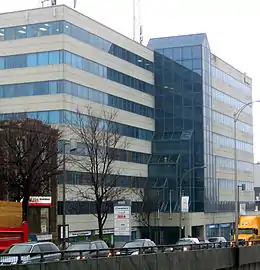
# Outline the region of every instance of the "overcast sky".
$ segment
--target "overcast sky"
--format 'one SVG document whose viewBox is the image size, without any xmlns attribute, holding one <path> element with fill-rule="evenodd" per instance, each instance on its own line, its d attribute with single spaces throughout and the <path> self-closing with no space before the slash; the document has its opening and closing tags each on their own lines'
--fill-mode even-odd
<svg viewBox="0 0 260 270">
<path fill-rule="evenodd" d="M 145 45 L 150 37 L 168 36 L 182 34 L 197 33 L 206 32 L 207 33 L 212 52 L 248 75 L 253 78 L 253 100 L 260 99 L 260 71 L 259 67 L 260 59 L 260 37 L 259 33 L 260 17 L 260 0 L 141 0 L 141 20 L 143 25 L 144 39 Z M 133 0 L 77 0 L 77 10 L 94 19 L 110 27 L 127 36 L 132 37 L 133 33 L 132 28 L 132 6 Z M 4 12 L 39 7 L 41 6 L 41 0 L 0 0 L 1 7 L 0 12 Z M 260 115 L 260 103 L 256 103 L 254 107 L 255 160 L 260 162 L 260 125 L 257 120 Z M 73 7 L 73 0 L 57 0 L 57 4 L 65 4 Z"/>
</svg>

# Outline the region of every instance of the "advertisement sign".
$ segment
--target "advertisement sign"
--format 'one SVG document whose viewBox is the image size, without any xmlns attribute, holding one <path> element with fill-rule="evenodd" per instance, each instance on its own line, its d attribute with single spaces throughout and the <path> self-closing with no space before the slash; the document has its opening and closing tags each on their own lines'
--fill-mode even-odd
<svg viewBox="0 0 260 270">
<path fill-rule="evenodd" d="M 48 207 L 52 206 L 52 200 L 51 196 L 31 196 L 29 200 L 28 205 L 30 207 Z"/>
<path fill-rule="evenodd" d="M 181 199 L 181 212 L 189 212 L 189 196 L 182 196 Z"/>
<path fill-rule="evenodd" d="M 114 207 L 114 235 L 117 236 L 130 236 L 131 234 L 131 202 L 127 201 L 119 201 Z"/>
</svg>

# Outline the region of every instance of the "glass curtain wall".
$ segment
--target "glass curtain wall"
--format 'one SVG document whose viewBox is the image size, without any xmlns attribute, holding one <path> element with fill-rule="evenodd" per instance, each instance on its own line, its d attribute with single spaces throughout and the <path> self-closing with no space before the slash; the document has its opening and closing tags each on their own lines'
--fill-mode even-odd
<svg viewBox="0 0 260 270">
<path fill-rule="evenodd" d="M 190 196 L 190 211 L 204 211 L 204 170 L 194 170 L 184 175 L 186 171 L 196 166 L 204 165 L 203 122 L 203 106 L 202 73 L 197 72 L 198 62 L 201 61 L 201 48 L 197 47 L 193 51 L 190 47 L 189 53 L 198 55 L 196 61 L 190 60 L 189 65 L 196 67 L 195 72 L 170 59 L 180 59 L 188 52 L 179 48 L 174 48 L 168 49 L 166 54 L 163 49 L 155 53 L 155 83 L 156 87 L 155 94 L 155 133 L 152 143 L 152 156 L 149 163 L 149 180 L 155 187 L 157 182 L 159 182 L 164 185 L 164 189 L 162 201 L 162 211 L 169 211 L 170 203 L 172 211 L 180 212 L 179 190 L 183 190 L 183 194 Z M 164 167 L 153 164 L 156 159 L 161 160 L 164 165 Z M 166 167 L 170 168 L 171 161 L 174 161 L 175 169 L 162 169 Z M 171 58 L 163 56 L 162 54 L 172 57 Z M 159 180 L 159 174 L 163 179 Z"/>
</svg>

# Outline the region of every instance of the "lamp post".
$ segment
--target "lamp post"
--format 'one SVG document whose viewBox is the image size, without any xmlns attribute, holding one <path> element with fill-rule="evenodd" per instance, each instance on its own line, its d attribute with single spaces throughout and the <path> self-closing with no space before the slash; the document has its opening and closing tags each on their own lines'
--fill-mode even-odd
<svg viewBox="0 0 260 270">
<path fill-rule="evenodd" d="M 179 238 L 181 238 L 181 234 L 182 230 L 181 225 L 182 227 L 182 211 L 181 207 L 183 192 L 182 187 L 182 183 L 184 179 L 186 176 L 187 175 L 192 171 L 199 169 L 203 169 L 207 167 L 208 166 L 196 166 L 192 168 L 191 168 L 185 172 L 182 176 L 180 180 L 179 189 L 179 196 L 180 206 L 179 223 Z"/>
<path fill-rule="evenodd" d="M 63 186 L 62 199 L 63 205 L 62 224 L 63 227 L 62 230 L 63 237 L 62 242 L 62 247 L 64 251 L 66 247 L 66 184 L 67 180 L 66 161 L 66 145 L 70 145 L 70 152 L 75 151 L 77 147 L 76 146 L 76 141 L 74 141 L 66 142 L 64 139 L 63 144 Z"/>
<path fill-rule="evenodd" d="M 234 182 L 235 202 L 235 243 L 237 247 L 238 245 L 238 230 L 239 212 L 239 207 L 238 184 L 237 165 L 237 129 L 237 121 L 238 121 L 241 114 L 245 108 L 256 102 L 260 102 L 260 100 L 255 100 L 257 101 L 252 101 L 245 104 L 240 107 L 234 114 L 234 172 Z"/>
</svg>

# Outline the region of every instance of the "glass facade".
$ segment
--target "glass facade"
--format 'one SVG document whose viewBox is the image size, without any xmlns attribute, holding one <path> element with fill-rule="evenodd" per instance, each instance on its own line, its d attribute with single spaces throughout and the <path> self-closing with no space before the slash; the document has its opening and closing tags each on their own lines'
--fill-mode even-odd
<svg viewBox="0 0 260 270">
<path fill-rule="evenodd" d="M 149 179 L 150 185 L 158 190 L 161 211 L 169 211 L 170 204 L 173 211 L 180 211 L 179 191 L 183 190 L 185 195 L 190 196 L 190 211 L 204 211 L 204 169 L 194 170 L 187 174 L 186 171 L 196 166 L 204 166 L 203 121 L 203 105 L 202 98 L 203 92 L 202 77 L 199 72 L 191 70 L 175 62 L 159 53 L 155 53 L 155 57 L 154 61 L 155 67 L 155 133 L 152 142 L 152 155 L 149 161 L 148 167 Z M 167 49 L 168 53 L 175 59 L 181 55 L 185 55 L 186 60 L 193 53 L 193 49 L 183 50 L 172 48 L 171 52 Z M 201 49 L 195 48 L 196 57 L 201 57 Z"/>
<path fill-rule="evenodd" d="M 51 110 L 53 111 L 30 112 L 12 113 L 0 114 L 0 120 L 4 120 L 22 118 L 26 117 L 36 119 L 42 120 L 44 123 L 51 124 L 66 124 L 70 122 L 75 125 L 77 122 L 77 113 L 65 110 Z M 135 127 L 119 123 L 114 123 L 116 124 L 119 131 L 119 133 L 123 136 L 135 138 L 143 140 L 147 140 L 149 141 L 151 140 L 153 135 L 153 131 L 148 130 Z M 84 117 L 88 118 L 87 114 Z"/>
<path fill-rule="evenodd" d="M 80 56 L 67 51 L 61 50 L 56 51 L 51 51 L 43 52 L 28 54 L 22 54 L 18 55 L 4 56 L 0 57 L 0 70 L 18 68 L 40 66 L 44 66 L 58 64 L 66 64 L 70 65 L 74 68 L 76 68 L 121 84 L 135 89 L 149 94 L 153 94 L 154 90 L 154 86 L 153 85 L 120 72 Z"/>
<path fill-rule="evenodd" d="M 221 110 L 213 110 L 212 101 L 214 99 L 237 110 L 245 103 L 219 90 L 212 87 L 214 79 L 220 80 L 246 94 L 251 94 L 251 87 L 245 83 L 239 81 L 217 68 L 211 60 L 212 56 L 206 34 L 191 35 L 151 39 L 147 45 L 156 51 L 154 64 L 155 68 L 155 132 L 152 142 L 152 155 L 149 161 L 149 177 L 153 183 L 163 183 L 165 192 L 161 197 L 162 205 L 161 211 L 170 209 L 164 206 L 169 204 L 170 193 L 174 198 L 171 203 L 173 211 L 180 211 L 179 193 L 180 185 L 184 193 L 190 197 L 190 211 L 217 212 L 234 211 L 234 201 L 220 201 L 220 190 L 227 189 L 234 190 L 234 181 L 227 179 L 217 179 L 217 169 L 229 169 L 234 170 L 234 159 L 216 156 L 213 147 L 213 143 L 216 149 L 225 148 L 232 151 L 234 147 L 234 139 L 221 134 L 213 133 L 213 123 L 218 123 L 232 129 L 234 124 L 232 116 L 223 114 Z M 245 179 L 239 179 L 239 183 L 246 183 L 246 191 L 252 191 L 253 183 L 247 179 L 253 176 L 253 163 L 238 160 L 238 171 L 246 174 Z M 237 140 L 237 150 L 249 153 L 253 153 L 253 145 L 247 141 Z M 252 126 L 241 121 L 237 121 L 237 129 L 249 135 L 253 134 Z M 183 179 L 183 185 L 180 184 L 184 172 L 200 165 L 208 166 L 203 170 L 197 169 L 191 174 Z M 252 113 L 252 106 L 248 106 L 243 112 L 250 117 Z M 159 180 L 159 169 L 164 167 L 164 181 Z M 253 210 L 253 202 L 247 202 L 247 210 Z M 171 154 L 174 155 L 174 170 L 170 165 Z M 186 146 L 182 141 L 184 132 L 186 137 Z M 233 171 L 229 172 L 233 175 Z"/>
<path fill-rule="evenodd" d="M 53 22 L 48 22 L 42 23 L 17 26 L 5 28 L 0 28 L 0 41 L 20 39 L 36 37 L 44 36 L 61 34 L 65 34 L 74 38 L 80 41 L 90 45 L 96 48 L 111 54 L 121 59 L 131 63 L 137 66 L 153 72 L 153 63 L 150 61 L 121 47 L 85 30 L 68 22 L 64 21 L 55 21 Z"/>
<path fill-rule="evenodd" d="M 133 113 L 151 118 L 153 118 L 153 108 L 144 105 L 112 95 L 106 93 L 92 88 L 64 80 L 54 80 L 52 81 L 46 81 L 27 83 L 20 84 L 16 84 L 0 85 L 0 98 L 9 98 L 25 96 L 32 96 L 54 94 L 69 94 L 73 96 L 92 101 L 119 109 L 131 112 Z"/>
</svg>

